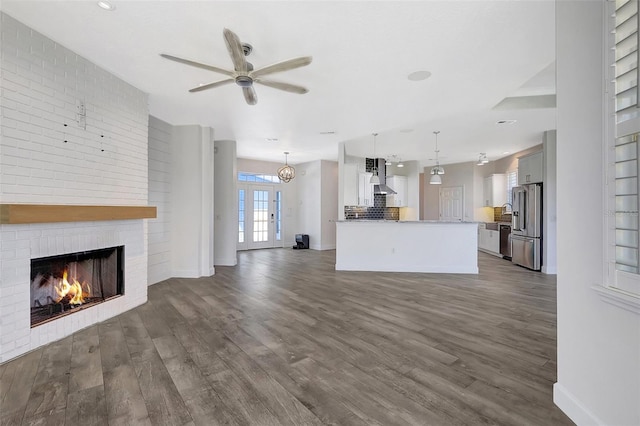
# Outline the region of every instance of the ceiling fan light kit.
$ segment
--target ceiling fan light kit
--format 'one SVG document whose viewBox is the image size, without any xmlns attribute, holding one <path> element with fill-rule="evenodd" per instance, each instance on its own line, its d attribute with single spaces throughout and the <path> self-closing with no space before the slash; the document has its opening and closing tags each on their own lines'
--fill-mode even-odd
<svg viewBox="0 0 640 426">
<path fill-rule="evenodd" d="M 478 162 L 477 163 L 478 166 L 482 166 L 485 164 L 489 163 L 486 153 L 480 153 Z"/>
<path fill-rule="evenodd" d="M 277 174 L 279 178 L 282 182 L 287 183 L 291 181 L 291 180 L 295 178 L 295 168 L 289 165 L 287 159 L 289 152 L 284 152 L 285 156 L 285 165 L 281 167 L 277 170 Z"/>
<path fill-rule="evenodd" d="M 271 74 L 299 68 L 308 65 L 313 61 L 311 56 L 294 58 L 263 67 L 255 70 L 252 64 L 246 61 L 246 56 L 252 52 L 253 48 L 249 43 L 241 43 L 237 35 L 226 27 L 223 31 L 223 37 L 234 67 L 233 71 L 174 56 L 166 54 L 161 54 L 162 57 L 176 62 L 226 75 L 227 79 L 200 85 L 188 91 L 192 93 L 214 88 L 233 83 L 241 87 L 247 104 L 254 106 L 257 102 L 257 96 L 253 84 L 257 83 L 268 87 L 292 93 L 301 94 L 307 93 L 308 89 L 302 86 L 271 80 L 266 80 L 261 77 Z"/>
</svg>

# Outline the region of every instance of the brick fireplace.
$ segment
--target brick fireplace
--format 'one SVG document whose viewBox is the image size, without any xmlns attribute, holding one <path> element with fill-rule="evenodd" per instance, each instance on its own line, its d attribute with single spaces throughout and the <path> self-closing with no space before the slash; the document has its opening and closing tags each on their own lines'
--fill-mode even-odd
<svg viewBox="0 0 640 426">
<path fill-rule="evenodd" d="M 144 208 L 148 203 L 148 98 L 145 93 L 54 41 L 0 11 L 1 50 L 2 120 L 0 124 L 0 205 L 36 204 L 43 206 L 127 206 Z M 145 302 L 147 297 L 147 224 L 145 219 L 114 217 L 69 219 L 75 217 L 68 210 L 63 214 L 65 223 L 51 218 L 22 223 L 4 219 L 0 211 L 0 363 L 126 311 Z M 31 261 L 35 259 L 123 246 L 125 293 L 70 315 L 60 317 L 31 328 Z"/>
<path fill-rule="evenodd" d="M 2 270 L 0 274 L 0 322 L 1 327 L 0 363 L 46 344 L 62 338 L 86 327 L 124 312 L 146 302 L 147 293 L 146 244 L 146 225 L 143 220 L 127 220 L 128 221 L 80 222 L 57 224 L 0 225 L 0 243 L 2 247 Z M 30 312 L 31 301 L 31 259 L 40 258 L 107 248 L 116 246 L 124 246 L 124 281 L 126 285 L 126 293 L 119 297 L 32 328 Z"/>
</svg>

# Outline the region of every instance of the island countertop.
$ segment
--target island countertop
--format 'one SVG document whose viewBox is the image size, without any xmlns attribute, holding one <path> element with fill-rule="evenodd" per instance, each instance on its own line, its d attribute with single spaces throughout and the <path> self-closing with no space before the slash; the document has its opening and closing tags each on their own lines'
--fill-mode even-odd
<svg viewBox="0 0 640 426">
<path fill-rule="evenodd" d="M 382 220 L 336 220 L 336 270 L 400 272 L 455 273 L 478 274 L 477 235 L 477 222 L 443 221 L 404 221 Z"/>
<path fill-rule="evenodd" d="M 452 221 L 430 220 L 423 220 L 407 221 L 399 220 L 377 219 L 352 219 L 350 220 L 336 220 L 335 223 L 397 223 L 420 224 L 476 224 L 474 225 L 485 222 L 467 221 Z"/>
</svg>

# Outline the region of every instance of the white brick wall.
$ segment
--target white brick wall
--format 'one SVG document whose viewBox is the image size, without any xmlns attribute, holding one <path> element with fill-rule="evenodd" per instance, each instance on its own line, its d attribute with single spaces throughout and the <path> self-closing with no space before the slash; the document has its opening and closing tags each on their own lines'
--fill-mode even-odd
<svg viewBox="0 0 640 426">
<path fill-rule="evenodd" d="M 37 33 L 3 13 L 1 17 L 2 55 L 1 67 L 2 101 L 0 110 L 2 119 L 0 167 L 0 202 L 143 205 L 147 203 L 147 148 L 148 116 L 147 95 L 58 44 Z M 83 101 L 86 108 L 86 130 L 77 124 L 77 103 Z"/>
<path fill-rule="evenodd" d="M 131 205 L 147 205 L 148 171 L 148 111 L 146 94 L 3 13 L 0 13 L 1 51 L 0 72 L 0 203 Z M 0 363 L 42 345 L 64 337 L 80 329 L 123 312 L 147 301 L 147 222 L 140 220 L 57 224 L 0 225 Z M 125 244 L 125 296 L 31 329 L 29 303 L 30 258 L 108 247 Z M 78 102 L 84 102 L 86 109 L 86 130 L 77 124 Z"/>
<path fill-rule="evenodd" d="M 149 221 L 148 266 L 148 281 L 150 285 L 171 277 L 171 163 L 171 139 L 172 125 L 151 116 L 149 120 L 149 203 L 157 207 L 157 219 Z"/>
</svg>

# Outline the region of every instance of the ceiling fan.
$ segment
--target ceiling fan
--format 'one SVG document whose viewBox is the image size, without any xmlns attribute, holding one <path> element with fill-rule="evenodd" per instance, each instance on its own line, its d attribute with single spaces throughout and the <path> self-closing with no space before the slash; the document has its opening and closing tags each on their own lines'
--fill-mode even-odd
<svg viewBox="0 0 640 426">
<path fill-rule="evenodd" d="M 226 75 L 228 79 L 201 85 L 188 91 L 193 93 L 234 83 L 241 87 L 247 104 L 254 106 L 257 102 L 257 96 L 253 84 L 254 83 L 293 93 L 302 94 L 309 92 L 306 88 L 298 85 L 270 80 L 261 78 L 266 75 L 302 67 L 311 64 L 312 56 L 294 58 L 263 67 L 255 70 L 252 64 L 246 61 L 246 57 L 252 52 L 252 45 L 245 43 L 241 43 L 237 35 L 230 30 L 225 28 L 223 34 L 226 46 L 234 66 L 234 70 L 228 70 L 194 61 L 166 54 L 161 54 L 162 57 L 177 62 Z"/>
</svg>

